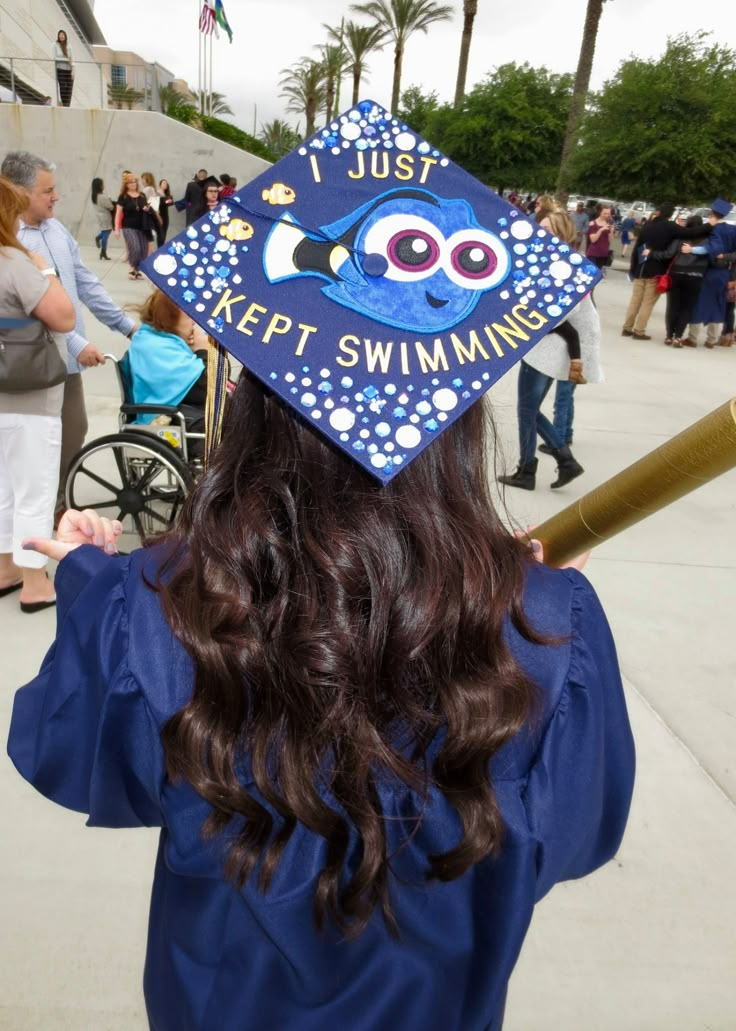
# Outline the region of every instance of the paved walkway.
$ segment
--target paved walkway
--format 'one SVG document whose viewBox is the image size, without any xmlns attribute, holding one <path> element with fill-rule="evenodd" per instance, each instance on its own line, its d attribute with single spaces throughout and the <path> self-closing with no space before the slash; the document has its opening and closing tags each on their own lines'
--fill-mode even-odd
<svg viewBox="0 0 736 1031">
<path fill-rule="evenodd" d="M 540 905 L 511 985 L 505 1031 L 734 1031 L 736 1024 L 736 890 L 733 879 L 736 848 L 736 663 L 733 640 L 736 600 L 733 536 L 736 507 L 736 473 L 731 473 L 597 550 L 587 569 L 614 626 L 638 748 L 638 779 L 630 825 L 618 859 L 585 881 L 561 885 Z M 82 818 L 46 803 L 21 781 L 5 758 L 0 767 L 3 823 L 0 833 L 0 891 L 4 947 L 0 979 L 0 1028 L 18 1031 L 143 1031 L 146 1025 L 140 987 L 149 889 L 157 836 L 149 831 L 84 830 Z M 664 302 L 654 311 L 650 344 L 620 338 L 620 325 L 630 290 L 623 273 L 615 267 L 595 293 L 604 324 L 605 384 L 579 388 L 574 449 L 587 474 L 560 491 L 548 490 L 554 471 L 552 460 L 540 457 L 540 485 L 534 493 L 508 491 L 507 501 L 520 524 L 538 522 L 736 394 L 736 349 L 672 351 L 662 345 Z M 34 674 L 53 635 L 53 614 L 21 618 L 14 599 L 0 600 L 3 652 L 2 719 L 7 723 L 13 689 Z M 112 370 L 108 367 L 84 374 L 93 436 L 114 430 L 117 403 Z M 512 468 L 515 462 L 514 374 L 492 391 L 502 447 Z M 92 268 L 101 268 L 111 293 L 122 304 L 146 296 L 146 285 L 129 281 L 114 243 L 115 262 L 100 266 L 93 246 L 82 249 Z M 104 349 L 122 353 L 125 344 L 89 319 L 88 336 Z"/>
</svg>

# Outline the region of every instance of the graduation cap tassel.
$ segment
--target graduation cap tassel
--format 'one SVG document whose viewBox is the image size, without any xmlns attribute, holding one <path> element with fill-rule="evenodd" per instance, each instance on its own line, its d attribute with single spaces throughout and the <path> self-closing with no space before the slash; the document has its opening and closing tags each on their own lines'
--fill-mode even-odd
<svg viewBox="0 0 736 1031">
<path fill-rule="evenodd" d="M 207 465 L 213 449 L 220 443 L 227 391 L 227 384 L 229 364 L 226 350 L 210 335 L 208 339 L 209 345 L 207 363 L 207 392 L 205 408 L 205 465 Z"/>
<path fill-rule="evenodd" d="M 607 540 L 736 466 L 736 397 L 706 416 L 534 529 L 533 536 L 544 544 L 544 563 L 556 567 Z"/>
</svg>

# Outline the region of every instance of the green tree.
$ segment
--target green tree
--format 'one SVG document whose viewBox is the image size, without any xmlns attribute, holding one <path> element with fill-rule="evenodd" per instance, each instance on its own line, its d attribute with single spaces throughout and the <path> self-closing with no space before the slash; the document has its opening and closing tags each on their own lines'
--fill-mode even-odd
<svg viewBox="0 0 736 1031">
<path fill-rule="evenodd" d="M 635 57 L 623 62 L 614 77 L 595 96 L 580 128 L 581 143 L 571 155 L 569 169 L 571 188 L 615 196 L 648 198 L 653 201 L 670 198 L 675 203 L 692 204 L 717 195 L 730 196 L 736 193 L 736 167 L 729 157 L 730 143 L 736 136 L 736 51 L 711 42 L 707 33 L 669 38 L 664 54 L 658 59 L 642 60 Z"/>
<path fill-rule="evenodd" d="M 191 102 L 191 98 L 187 96 L 172 85 L 164 85 L 159 87 L 159 99 L 162 113 L 168 115 L 170 110 Z"/>
<path fill-rule="evenodd" d="M 442 5 L 432 0 L 370 0 L 364 4 L 352 4 L 351 9 L 372 19 L 394 43 L 394 69 L 391 102 L 390 106 L 392 111 L 397 111 L 399 104 L 403 61 L 407 40 L 414 33 L 420 31 L 426 34 L 430 25 L 451 19 L 455 8 L 451 5 Z"/>
<path fill-rule="evenodd" d="M 261 125 L 259 138 L 269 151 L 278 159 L 289 153 L 298 146 L 302 139 L 297 126 L 296 130 L 280 119 L 276 119 Z"/>
<path fill-rule="evenodd" d="M 260 140 L 229 122 L 224 121 L 212 116 L 202 115 L 198 127 L 204 132 L 231 145 L 271 162 L 275 161 L 275 156 Z"/>
<path fill-rule="evenodd" d="M 179 91 L 170 85 L 159 87 L 159 97 L 162 113 L 186 124 L 195 124 L 198 119 L 198 111 L 192 96 Z"/>
<path fill-rule="evenodd" d="M 210 92 L 206 90 L 194 90 L 195 101 L 201 114 L 210 116 L 227 115 L 233 116 L 233 112 L 228 104 L 224 95 L 215 91 Z"/>
<path fill-rule="evenodd" d="M 586 16 L 574 85 L 570 104 L 557 181 L 556 194 L 563 203 L 567 199 L 566 182 L 568 161 L 576 139 L 579 125 L 583 114 L 588 93 L 599 24 L 602 13 L 602 5 L 607 0 L 587 0 Z"/>
<path fill-rule="evenodd" d="M 287 110 L 306 117 L 306 138 L 314 134 L 317 115 L 325 106 L 325 72 L 323 63 L 306 58 L 293 68 L 282 70 L 281 89 L 280 96 L 287 98 Z"/>
<path fill-rule="evenodd" d="M 572 76 L 553 74 L 546 69 L 508 63 L 493 70 L 465 96 L 459 109 L 447 104 L 429 112 L 423 134 L 436 146 L 482 181 L 499 189 L 509 187 L 545 189 L 556 180 L 572 86 Z"/>
<path fill-rule="evenodd" d="M 426 135 L 426 129 L 432 115 L 437 109 L 439 105 L 438 96 L 436 91 L 424 94 L 419 86 L 411 86 L 402 93 L 401 100 L 397 116 L 419 134 Z"/>
<path fill-rule="evenodd" d="M 465 92 L 468 62 L 474 22 L 477 12 L 478 0 L 464 0 L 463 7 L 463 27 L 454 102 L 455 109 L 460 107 Z"/>
<path fill-rule="evenodd" d="M 339 29 L 325 25 L 331 39 L 344 47 L 348 60 L 347 71 L 352 74 L 353 85 L 352 104 L 356 105 L 360 98 L 359 94 L 361 79 L 367 74 L 366 58 L 369 53 L 382 50 L 385 44 L 386 36 L 385 30 L 378 24 L 368 26 L 360 25 L 352 21 L 348 21 Z"/>
</svg>

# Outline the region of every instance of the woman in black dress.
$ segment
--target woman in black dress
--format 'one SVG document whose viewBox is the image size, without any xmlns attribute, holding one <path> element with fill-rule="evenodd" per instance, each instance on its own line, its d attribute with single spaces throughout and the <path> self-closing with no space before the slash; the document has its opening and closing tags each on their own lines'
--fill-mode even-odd
<svg viewBox="0 0 736 1031">
<path fill-rule="evenodd" d="M 139 190 L 138 179 L 131 172 L 123 176 L 122 190 L 117 202 L 115 216 L 115 235 L 119 237 L 121 229 L 127 246 L 127 259 L 130 266 L 129 279 L 144 279 L 139 267 L 148 254 L 148 242 L 146 220 L 145 216 L 150 212 L 146 196 Z"/>
</svg>

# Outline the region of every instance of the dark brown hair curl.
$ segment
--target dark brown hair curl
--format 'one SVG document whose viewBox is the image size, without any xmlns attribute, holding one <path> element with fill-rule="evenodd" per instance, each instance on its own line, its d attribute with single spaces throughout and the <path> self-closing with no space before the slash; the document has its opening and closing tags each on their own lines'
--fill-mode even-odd
<svg viewBox="0 0 736 1031">
<path fill-rule="evenodd" d="M 184 778 L 213 806 L 202 832 L 212 838 L 234 821 L 225 874 L 240 888 L 256 870 L 259 889 L 266 891 L 297 822 L 327 841 L 326 861 L 315 888 L 315 918 L 319 928 L 329 916 L 348 935 L 360 934 L 378 906 L 391 931 L 396 931 L 390 898 L 391 862 L 377 785 L 389 777 L 417 794 L 420 812 L 432 786 L 444 794 L 461 818 L 463 837 L 451 852 L 427 856 L 427 877 L 452 881 L 499 847 L 504 829 L 489 775 L 489 759 L 528 724 L 537 694 L 504 642 L 507 619 L 527 640 L 540 641 L 525 619 L 521 602 L 528 550 L 504 528 L 490 500 L 487 478 L 486 411 L 477 402 L 385 488 L 323 440 L 248 374 L 243 374 L 233 398 L 222 444 L 186 504 L 157 584 L 171 629 L 195 661 L 195 685 L 191 701 L 167 722 L 162 735 L 169 778 Z M 346 862 L 351 826 L 361 842 L 359 866 L 351 875 Z M 428 749 L 443 730 L 446 734 L 433 762 Z M 253 782 L 244 784 L 244 764 Z"/>
</svg>

